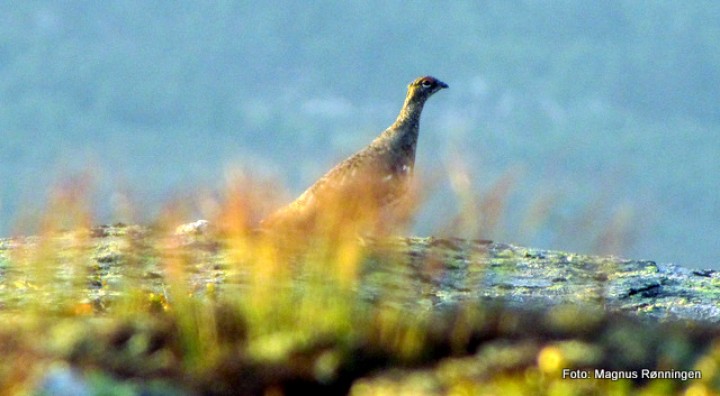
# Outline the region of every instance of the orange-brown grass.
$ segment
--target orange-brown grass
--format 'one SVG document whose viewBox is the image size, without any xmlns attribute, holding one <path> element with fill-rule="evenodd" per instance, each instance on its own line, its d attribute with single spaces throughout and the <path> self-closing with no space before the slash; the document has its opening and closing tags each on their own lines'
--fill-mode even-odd
<svg viewBox="0 0 720 396">
<path fill-rule="evenodd" d="M 474 175 L 462 161 L 451 162 L 447 176 L 456 198 L 458 211 L 436 234 L 443 236 L 473 239 L 494 239 L 515 243 L 526 244 L 537 236 L 543 229 L 547 232 L 549 228 L 558 236 L 552 240 L 556 246 L 542 246 L 542 248 L 565 249 L 571 245 L 574 251 L 596 254 L 622 255 L 631 249 L 635 242 L 638 231 L 634 225 L 635 215 L 633 205 L 627 202 L 619 205 L 610 204 L 607 194 L 601 193 L 583 206 L 579 212 L 571 215 L 559 215 L 565 205 L 569 205 L 569 197 L 561 192 L 554 190 L 552 186 L 539 190 L 521 211 L 516 228 L 512 228 L 507 222 L 509 201 L 522 185 L 522 169 L 518 167 L 509 168 L 482 192 L 472 182 Z M 597 185 L 598 190 L 602 191 L 608 187 Z"/>
<path fill-rule="evenodd" d="M 520 177 L 520 171 L 515 168 L 507 170 L 486 192 L 478 193 L 472 183 L 472 175 L 469 169 L 462 162 L 454 162 L 450 168 L 449 177 L 452 188 L 457 198 L 459 210 L 455 217 L 451 220 L 445 230 L 440 231 L 443 235 L 462 236 L 472 239 L 486 239 L 488 235 L 496 235 L 503 232 L 502 221 L 506 213 L 508 200 Z"/>
<path fill-rule="evenodd" d="M 51 195 L 45 212 L 38 219 L 39 239 L 13 251 L 12 265 L 27 267 L 24 278 L 14 278 L 10 271 L 4 281 L 16 285 L 17 293 L 25 293 L 27 304 L 15 307 L 21 316 L 37 318 L 41 324 L 27 327 L 41 333 L 27 335 L 42 337 L 42 324 L 63 318 L 98 319 L 138 322 L 153 320 L 164 323 L 153 337 L 168 340 L 170 355 L 180 360 L 179 367 L 198 382 L 221 375 L 218 369 L 239 360 L 241 372 L 263 361 L 267 368 L 286 361 L 305 348 L 328 341 L 352 350 L 354 344 L 372 343 L 372 347 L 401 361 L 412 361 L 428 351 L 424 347 L 431 336 L 431 313 L 409 313 L 391 304 L 360 302 L 357 294 L 366 252 L 361 241 L 364 235 L 390 236 L 405 233 L 426 192 L 412 186 L 407 197 L 390 207 L 376 204 L 376 192 L 357 188 L 324 197 L 326 201 L 311 223 L 299 228 L 257 229 L 259 221 L 276 206 L 277 188 L 238 172 L 229 178 L 223 194 L 208 194 L 194 200 L 175 200 L 162 209 L 154 227 L 160 232 L 148 235 L 141 248 L 131 235 L 119 240 L 124 257 L 118 269 L 128 274 L 114 290 L 120 295 L 108 306 L 93 306 L 85 293 L 96 269 L 91 230 L 93 224 L 89 179 L 81 177 L 59 185 Z M 460 167 L 450 175 L 460 202 L 461 211 L 445 232 L 460 232 L 476 238 L 499 227 L 509 195 L 519 176 L 513 171 L 502 177 L 484 198 L 473 193 L 468 170 Z M 201 286 L 193 285 L 194 267 L 206 264 L 196 246 L 205 244 L 225 252 L 224 277 L 235 281 L 202 280 Z M 142 279 L 147 269 L 146 249 L 155 252 L 163 278 L 162 289 L 139 287 L 133 281 Z M 172 231 L 198 211 L 210 220 L 211 229 L 199 235 L 172 235 Z M 451 350 L 460 351 L 466 349 L 475 317 L 467 313 L 454 325 Z M 332 377 L 341 357 L 331 350 L 313 365 L 313 375 Z M 17 389 L 17 381 L 29 380 L 0 370 L 0 388 Z M 42 353 L 27 355 L 29 363 L 47 364 L 52 358 Z M 619 234 L 611 229 L 603 234 L 607 244 L 618 244 Z M 542 221 L 540 214 L 532 214 L 530 221 L 535 225 Z M 626 226 L 621 217 L 611 227 Z M 388 256 L 388 265 L 401 258 Z M 543 211 L 553 205 L 543 201 Z M 114 341 L 118 336 L 106 336 Z"/>
<path fill-rule="evenodd" d="M 250 340 L 256 340 L 258 344 L 250 344 L 253 352 L 270 358 L 281 353 L 289 335 L 301 344 L 313 339 L 352 337 L 357 330 L 366 327 L 368 321 L 380 320 L 388 323 L 392 320 L 385 314 L 373 316 L 366 312 L 367 307 L 358 304 L 356 290 L 364 254 L 361 238 L 364 234 L 387 235 L 396 233 L 405 226 L 418 201 L 413 196 L 407 197 L 389 208 L 378 206 L 375 192 L 360 188 L 344 189 L 340 193 L 323 195 L 322 210 L 312 214 L 312 220 L 268 229 L 256 230 L 258 215 L 252 211 L 258 208 L 258 197 L 268 197 L 261 184 L 244 179 L 231 183 L 216 221 L 222 233 L 234 265 L 248 274 L 246 295 L 236 303 L 247 319 Z"/>
</svg>

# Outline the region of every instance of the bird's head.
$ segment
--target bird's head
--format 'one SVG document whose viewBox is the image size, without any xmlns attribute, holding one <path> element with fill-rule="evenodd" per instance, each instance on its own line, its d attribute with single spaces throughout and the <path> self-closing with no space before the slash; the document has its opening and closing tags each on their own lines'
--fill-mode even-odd
<svg viewBox="0 0 720 396">
<path fill-rule="evenodd" d="M 433 77 L 429 76 L 424 76 L 416 79 L 408 85 L 408 90 L 412 97 L 424 100 L 428 98 L 436 92 L 444 88 L 448 88 L 447 84 Z"/>
</svg>

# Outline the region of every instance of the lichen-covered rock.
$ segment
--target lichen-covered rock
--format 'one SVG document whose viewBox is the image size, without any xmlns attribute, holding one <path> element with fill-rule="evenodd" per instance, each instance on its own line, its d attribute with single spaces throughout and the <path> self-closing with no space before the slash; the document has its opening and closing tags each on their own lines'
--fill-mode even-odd
<svg viewBox="0 0 720 396">
<path fill-rule="evenodd" d="M 398 304 L 427 308 L 451 306 L 463 302 L 501 301 L 512 306 L 541 308 L 561 304 L 586 304 L 603 306 L 609 310 L 664 320 L 680 319 L 720 323 L 720 273 L 712 270 L 694 270 L 671 264 L 660 264 L 646 260 L 632 260 L 609 256 L 593 256 L 548 250 L 533 249 L 489 241 L 431 237 L 385 238 L 366 238 L 360 240 L 366 257 L 361 273 L 359 295 L 367 300 L 396 298 Z M 86 255 L 85 263 L 89 278 L 86 298 L 97 306 L 106 306 L 106 300 L 123 292 L 122 284 L 162 294 L 168 270 L 160 263 L 169 250 L 161 251 L 158 246 L 163 246 L 182 256 L 183 262 L 192 269 L 193 275 L 189 280 L 191 289 L 201 291 L 208 286 L 242 282 L 243 276 L 227 271 L 231 258 L 220 237 L 213 240 L 205 234 L 160 235 L 141 226 L 99 226 L 82 238 L 67 233 L 41 245 L 36 237 L 0 239 L 0 307 L 7 307 L 22 301 L 22 293 L 28 282 L 32 283 L 33 260 L 46 259 L 49 254 L 40 250 L 55 249 L 52 256 L 56 266 L 48 268 L 44 261 L 44 272 L 67 278 L 69 269 L 78 264 L 68 264 L 72 256 L 76 262 L 78 252 Z"/>
<path fill-rule="evenodd" d="M 691 389 L 709 394 L 720 389 L 720 327 L 720 276 L 712 270 L 694 270 L 671 264 L 534 249 L 482 240 L 410 237 L 363 237 L 344 247 L 326 241 L 290 244 L 281 238 L 269 244 L 282 252 L 259 251 L 249 254 L 254 236 L 235 240 L 207 232 L 206 226 L 182 233 L 162 233 L 144 227 L 117 225 L 44 237 L 0 239 L 0 317 L 0 348 L 8 361 L 29 361 L 32 366 L 66 368 L 37 378 L 34 391 L 101 393 L 118 388 L 161 394 L 237 394 L 238 388 L 249 394 L 446 394 L 450 393 L 477 394 L 492 388 L 495 393 L 542 394 L 558 388 L 574 394 L 600 394 L 641 389 L 650 394 L 673 394 Z M 597 370 L 613 374 L 672 369 L 682 373 L 702 372 L 702 382 L 653 382 L 639 377 L 628 382 L 605 381 L 563 382 L 564 370 L 592 376 Z M 343 267 L 309 267 L 347 259 L 356 261 L 344 290 L 323 284 L 344 279 L 328 273 Z M 5 389 L 31 377 L 23 366 L 0 365 L 0 387 Z M 253 300 L 265 306 L 256 312 Z M 305 308 L 305 316 L 295 314 Z"/>
<path fill-rule="evenodd" d="M 720 273 L 712 270 L 694 270 L 671 264 L 660 264 L 645 260 L 632 260 L 609 256 L 589 256 L 558 251 L 531 249 L 507 244 L 453 239 L 421 238 L 415 237 L 389 241 L 367 240 L 366 244 L 370 250 L 379 252 L 377 260 L 372 260 L 366 271 L 401 277 L 410 290 L 424 291 L 410 300 L 423 305 L 445 305 L 468 301 L 494 300 L 521 307 L 536 306 L 540 308 L 560 304 L 577 304 L 581 303 L 602 305 L 610 310 L 665 320 L 680 319 L 720 323 Z M 392 251 L 393 263 L 386 260 L 388 250 Z"/>
</svg>

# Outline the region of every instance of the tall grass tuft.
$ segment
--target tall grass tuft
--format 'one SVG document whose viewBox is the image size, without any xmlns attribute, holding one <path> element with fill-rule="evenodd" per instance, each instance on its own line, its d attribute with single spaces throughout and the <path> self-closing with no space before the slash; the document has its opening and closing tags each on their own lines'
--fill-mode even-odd
<svg viewBox="0 0 720 396">
<path fill-rule="evenodd" d="M 168 202 L 151 226 L 97 227 L 93 217 L 91 178 L 86 175 L 58 184 L 51 194 L 46 209 L 36 219 L 38 236 L 18 239 L 2 277 L 3 287 L 21 297 L 0 302 L 0 316 L 6 317 L 11 313 L 30 321 L 16 351 L 25 351 L 34 340 L 57 333 L 62 319 L 72 320 L 77 326 L 61 327 L 71 333 L 51 351 L 24 354 L 27 364 L 45 368 L 58 359 L 72 361 L 90 370 L 101 370 L 127 377 L 147 375 L 186 383 L 202 392 L 225 383 L 243 387 L 246 380 L 265 390 L 272 389 L 275 376 L 298 381 L 338 382 L 343 370 L 353 367 L 361 373 L 367 362 L 382 366 L 378 356 L 407 364 L 418 364 L 433 354 L 428 348 L 438 328 L 432 308 L 411 313 L 383 291 L 372 301 L 360 296 L 365 267 L 381 253 L 383 266 L 408 267 L 408 257 L 368 250 L 368 240 L 375 238 L 401 244 L 399 236 L 406 235 L 427 191 L 411 185 L 403 198 L 388 205 L 376 198 L 384 193 L 367 188 L 372 183 L 361 183 L 323 195 L 320 209 L 270 228 L 258 225 L 277 202 L 278 188 L 240 172 L 229 175 L 224 192 Z M 450 176 L 462 210 L 445 228 L 445 233 L 457 233 L 475 238 L 502 227 L 506 204 L 519 176 L 517 172 L 507 172 L 484 197 L 473 193 L 468 170 L 458 165 Z M 469 309 L 452 318 L 450 353 L 466 353 L 482 314 Z M 616 247 L 623 241 L 620 229 L 627 226 L 627 215 L 616 217 L 598 242 Z M 198 212 L 208 217 L 210 226 L 176 234 L 174 230 Z M 30 377 L 0 369 L 0 388 L 19 389 L 18 382 L 31 381 Z M 550 198 L 529 211 L 528 224 L 536 227 L 554 201 Z M 427 265 L 436 265 L 441 272 L 443 263 L 428 260 Z M 7 340 L 0 325 L 0 347 Z M 255 373 L 246 379 L 237 373 Z"/>
</svg>

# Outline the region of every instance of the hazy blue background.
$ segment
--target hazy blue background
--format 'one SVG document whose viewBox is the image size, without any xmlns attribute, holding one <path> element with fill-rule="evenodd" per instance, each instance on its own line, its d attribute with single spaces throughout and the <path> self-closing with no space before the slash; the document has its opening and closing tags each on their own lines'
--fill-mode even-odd
<svg viewBox="0 0 720 396">
<path fill-rule="evenodd" d="M 20 211 L 41 208 L 50 182 L 70 173 L 92 168 L 97 176 L 98 221 L 115 221 L 109 214 L 123 191 L 146 215 L 152 215 L 163 201 L 185 191 L 220 189 L 227 169 L 240 166 L 285 184 L 291 195 L 299 192 L 338 160 L 360 148 L 393 121 L 402 102 L 407 83 L 419 75 L 432 74 L 451 86 L 431 99 L 422 118 L 417 177 L 436 185 L 414 231 L 421 234 L 437 233 L 457 209 L 447 176 L 462 163 L 478 195 L 507 201 L 506 217 L 482 236 L 539 247 L 613 253 L 703 267 L 720 268 L 720 3 L 713 1 L 675 2 L 644 1 L 455 1 L 271 2 L 197 1 L 21 1 L 0 4 L 0 235 L 12 233 Z M 501 199 L 504 182 L 513 179 L 507 199 Z M 485 197 L 486 207 L 497 202 Z"/>
</svg>

